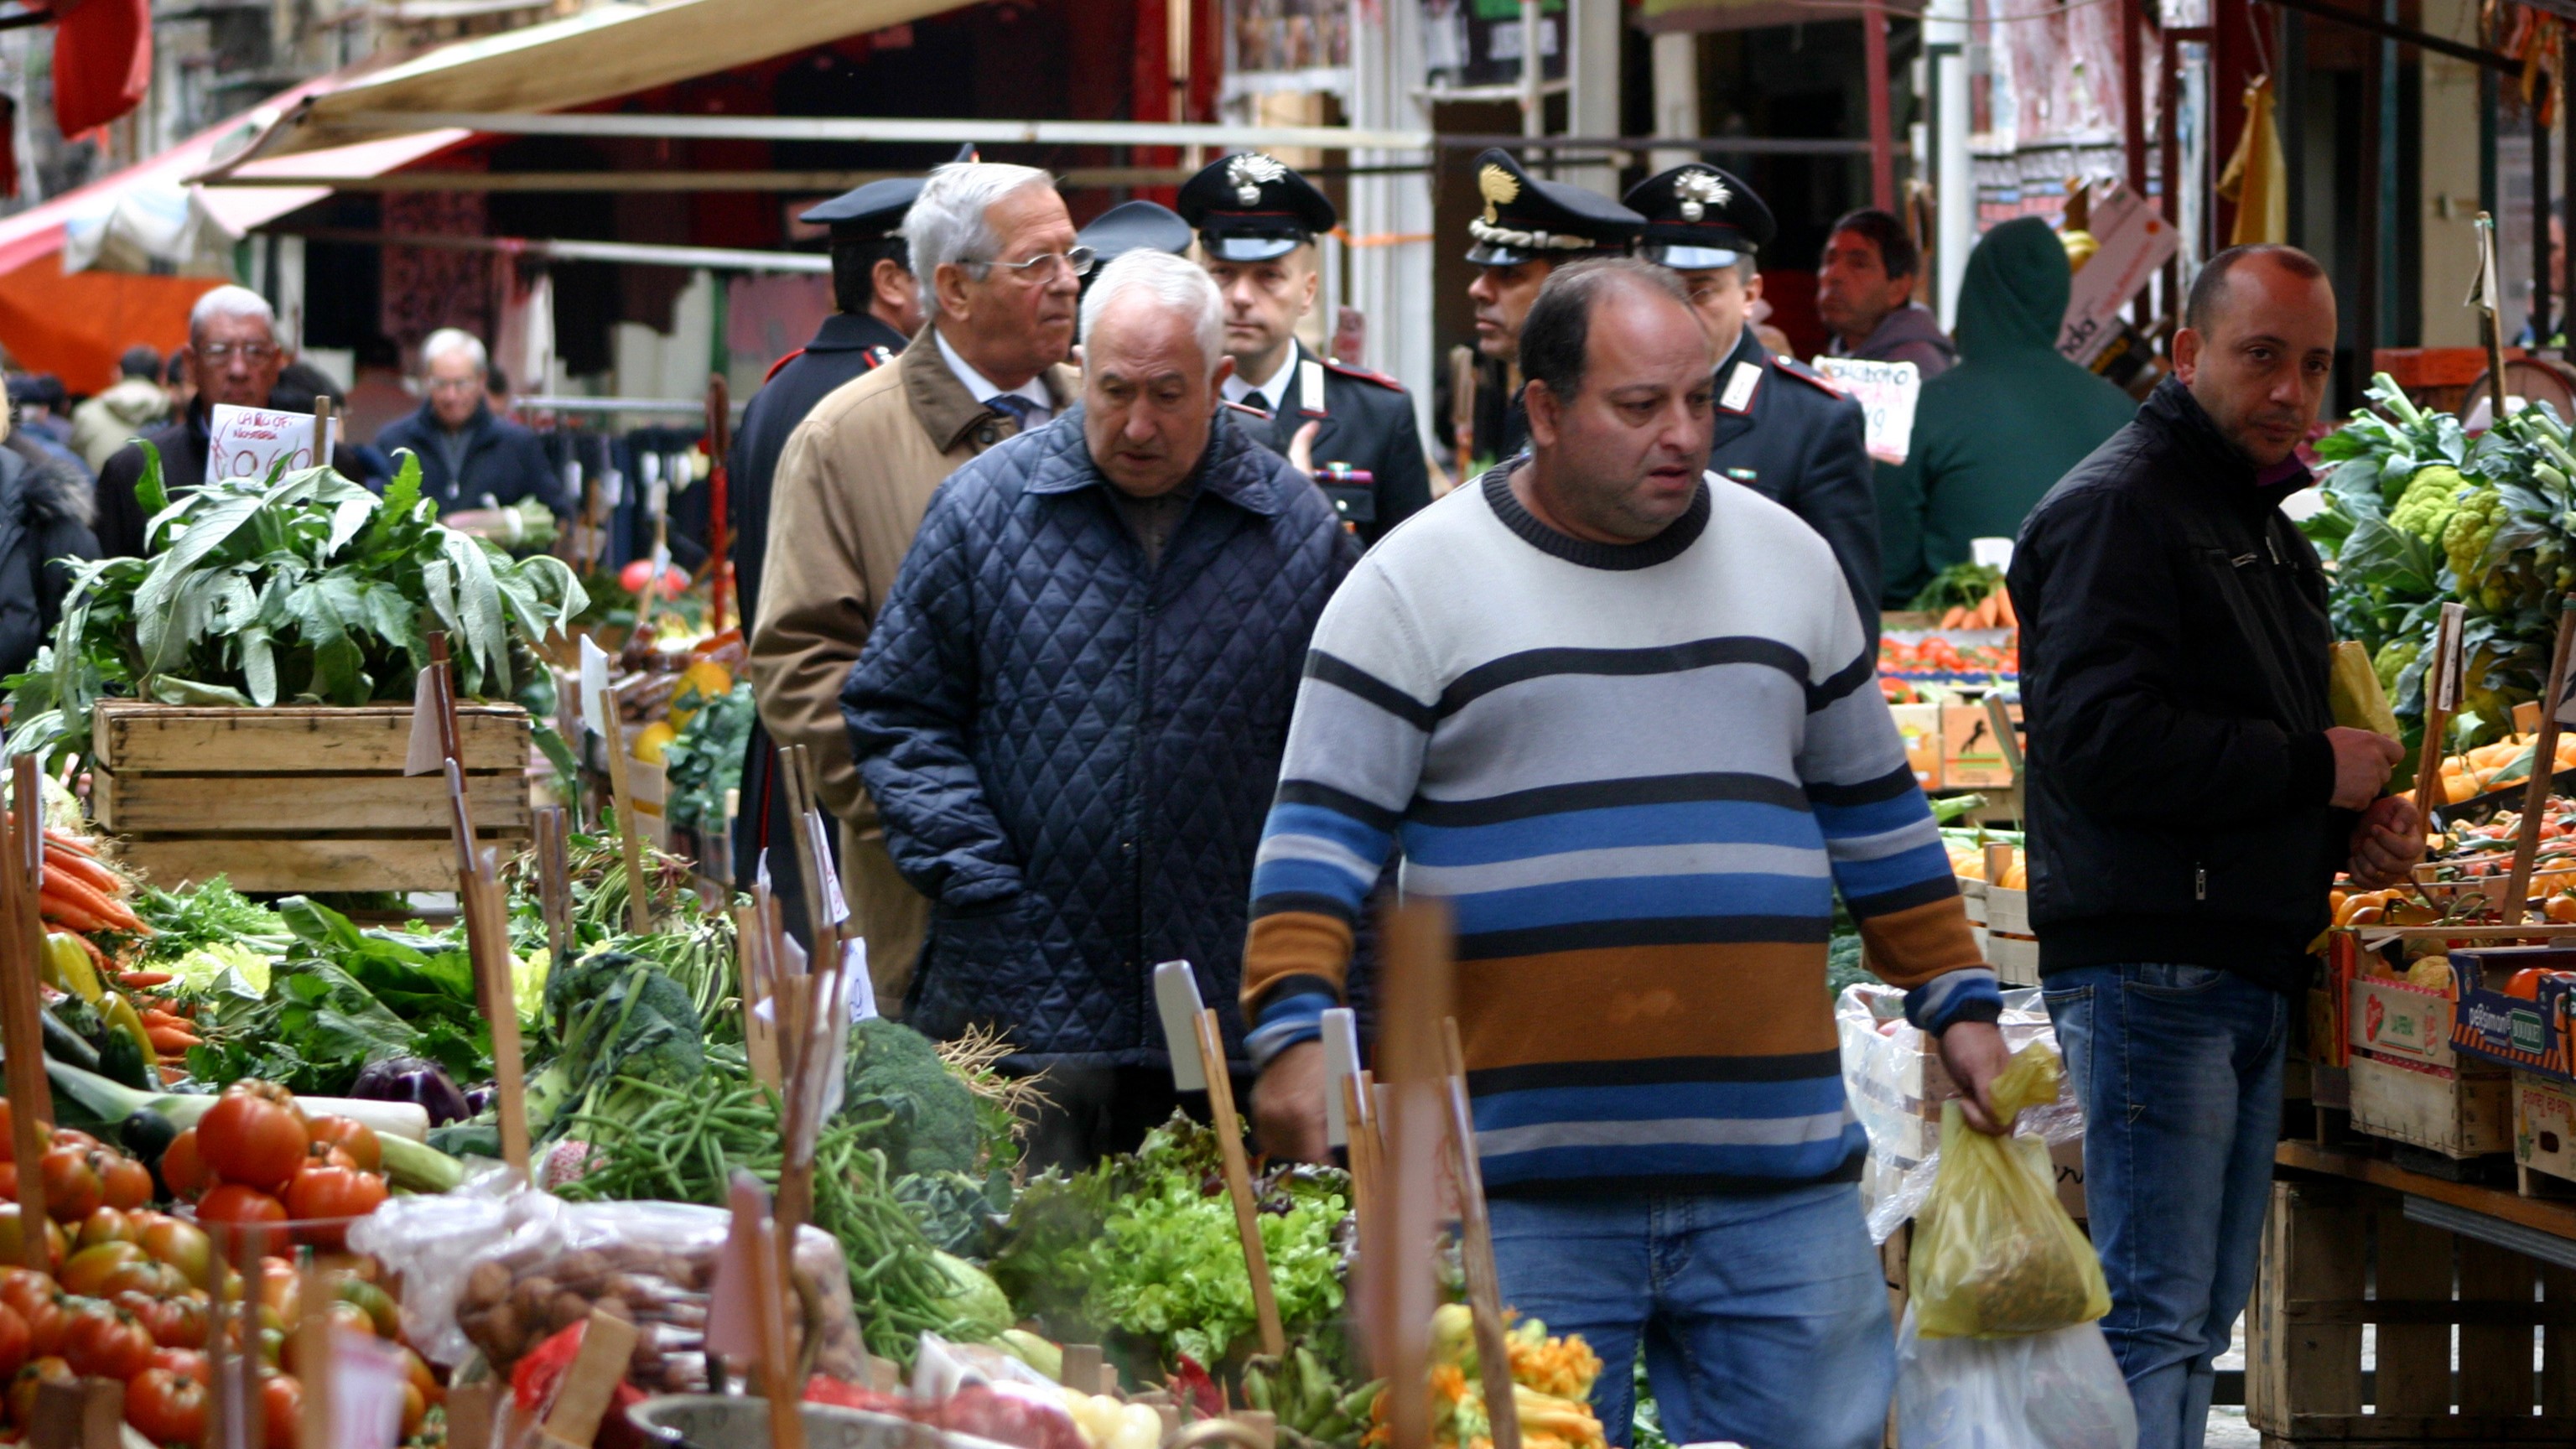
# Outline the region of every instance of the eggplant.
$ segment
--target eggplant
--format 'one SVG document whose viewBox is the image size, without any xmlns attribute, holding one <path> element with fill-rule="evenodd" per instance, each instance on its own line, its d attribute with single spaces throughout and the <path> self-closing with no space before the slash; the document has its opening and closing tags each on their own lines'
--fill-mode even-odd
<svg viewBox="0 0 2576 1449">
<path fill-rule="evenodd" d="M 348 1095 L 355 1099 L 414 1103 L 427 1111 L 432 1127 L 447 1125 L 470 1115 L 465 1095 L 438 1064 L 417 1057 L 387 1059 L 371 1063 L 362 1069 Z"/>
</svg>

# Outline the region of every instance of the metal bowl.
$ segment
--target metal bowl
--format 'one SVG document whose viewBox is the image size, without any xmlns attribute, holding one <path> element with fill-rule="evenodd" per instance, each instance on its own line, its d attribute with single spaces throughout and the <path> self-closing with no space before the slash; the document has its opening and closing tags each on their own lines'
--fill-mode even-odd
<svg viewBox="0 0 2576 1449">
<path fill-rule="evenodd" d="M 650 1438 L 673 1449 L 770 1449 L 771 1427 L 768 1401 L 760 1397 L 701 1395 L 662 1395 L 637 1404 L 629 1412 L 629 1419 Z M 808 1449 L 937 1449 L 943 1438 L 937 1431 L 897 1417 L 836 1406 L 808 1403 L 800 1407 Z"/>
</svg>

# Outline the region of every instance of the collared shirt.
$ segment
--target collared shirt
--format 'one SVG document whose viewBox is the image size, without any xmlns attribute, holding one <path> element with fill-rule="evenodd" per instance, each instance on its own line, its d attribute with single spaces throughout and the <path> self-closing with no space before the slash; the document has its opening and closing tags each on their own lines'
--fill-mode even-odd
<svg viewBox="0 0 2576 1449">
<path fill-rule="evenodd" d="M 1300 359 L 1300 350 L 1293 344 L 1285 350 L 1282 362 L 1271 377 L 1258 383 L 1251 382 L 1239 373 L 1229 377 L 1222 387 L 1228 401 L 1256 405 L 1275 417 L 1280 413 Z"/>
<path fill-rule="evenodd" d="M 972 396 L 980 402 L 1005 394 L 1025 399 L 1032 407 L 1025 428 L 1031 430 L 1050 422 L 1054 414 L 1054 401 L 1039 378 L 1033 377 L 1016 388 L 1004 389 L 988 380 L 964 360 L 935 325 L 931 330 L 941 355 L 951 371 Z"/>
</svg>

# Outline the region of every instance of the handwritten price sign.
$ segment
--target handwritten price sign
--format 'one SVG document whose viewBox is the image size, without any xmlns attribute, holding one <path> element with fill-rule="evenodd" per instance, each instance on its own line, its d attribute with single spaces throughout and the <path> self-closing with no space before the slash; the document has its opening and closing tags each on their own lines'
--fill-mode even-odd
<svg viewBox="0 0 2576 1449">
<path fill-rule="evenodd" d="M 213 407 L 206 463 L 206 482 L 213 483 L 232 478 L 266 479 L 281 463 L 287 473 L 315 466 L 315 416 L 220 404 Z"/>
<path fill-rule="evenodd" d="M 1847 393 L 1859 400 L 1865 413 L 1867 451 L 1874 460 L 1891 465 L 1903 463 L 1908 456 L 1911 432 L 1922 387 L 1919 367 L 1910 361 L 1872 361 L 1848 358 L 1819 357 L 1814 364 Z"/>
</svg>

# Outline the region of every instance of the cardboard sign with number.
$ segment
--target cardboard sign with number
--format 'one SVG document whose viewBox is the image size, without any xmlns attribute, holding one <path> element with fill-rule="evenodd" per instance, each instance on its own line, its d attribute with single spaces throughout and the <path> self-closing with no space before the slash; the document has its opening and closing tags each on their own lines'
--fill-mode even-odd
<svg viewBox="0 0 2576 1449">
<path fill-rule="evenodd" d="M 210 484 L 233 478 L 265 479 L 280 463 L 290 473 L 314 466 L 318 455 L 315 445 L 316 421 L 314 415 L 219 404 L 212 408 L 205 481 Z"/>
<path fill-rule="evenodd" d="M 1816 366 L 1864 406 L 1867 451 L 1874 461 L 1893 465 L 1902 464 L 1908 456 L 1911 432 L 1922 387 L 1920 368 L 1911 361 L 1879 361 L 1826 357 L 1817 359 Z"/>
</svg>

